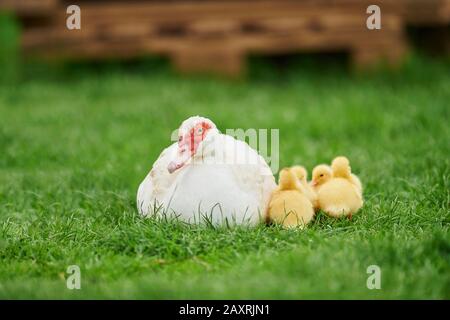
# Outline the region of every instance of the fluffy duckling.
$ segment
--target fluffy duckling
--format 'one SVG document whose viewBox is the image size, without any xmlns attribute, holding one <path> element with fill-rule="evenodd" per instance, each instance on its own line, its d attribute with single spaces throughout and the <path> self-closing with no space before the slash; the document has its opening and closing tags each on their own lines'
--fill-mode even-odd
<svg viewBox="0 0 450 320">
<path fill-rule="evenodd" d="M 315 191 L 308 183 L 307 181 L 308 175 L 307 170 L 302 166 L 293 166 L 291 169 L 294 173 L 299 181 L 299 182 L 303 188 L 305 196 L 310 200 L 313 205 L 314 209 L 318 209 L 318 206 L 317 195 Z"/>
<path fill-rule="evenodd" d="M 300 183 L 298 183 L 296 176 L 292 170 L 286 168 L 280 171 L 278 188 L 273 192 L 269 206 L 268 217 L 270 220 L 281 224 L 285 227 L 294 227 L 299 226 L 303 227 L 312 220 L 314 213 L 313 205 L 304 193 L 304 189 Z"/>
<path fill-rule="evenodd" d="M 318 196 L 318 192 L 321 186 L 322 186 L 333 177 L 333 173 L 331 167 L 328 165 L 322 164 L 315 167 L 312 172 L 312 179 L 310 183 L 311 188 L 316 192 L 317 198 Z"/>
<path fill-rule="evenodd" d="M 335 217 L 347 216 L 351 218 L 353 214 L 361 208 L 363 204 L 361 193 L 349 177 L 349 175 L 345 167 L 345 161 L 339 160 L 333 163 L 336 171 L 334 172 L 333 168 L 326 165 L 318 165 L 313 171 L 313 177 L 312 184 L 317 192 L 318 200 L 318 204 L 320 208 L 329 215 Z"/>
<path fill-rule="evenodd" d="M 341 177 L 349 180 L 356 188 L 362 197 L 362 185 L 360 180 L 355 174 L 351 173 L 351 169 L 349 161 L 346 157 L 342 156 L 340 156 L 335 158 L 332 162 L 331 167 L 333 172 L 333 176 L 336 177 Z"/>
</svg>

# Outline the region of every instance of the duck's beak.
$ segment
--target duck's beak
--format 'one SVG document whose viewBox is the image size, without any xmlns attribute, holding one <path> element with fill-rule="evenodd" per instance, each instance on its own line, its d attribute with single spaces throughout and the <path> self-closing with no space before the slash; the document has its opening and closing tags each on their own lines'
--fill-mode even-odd
<svg viewBox="0 0 450 320">
<path fill-rule="evenodd" d="M 193 131 L 187 134 L 182 135 L 178 143 L 177 153 L 175 155 L 172 161 L 168 165 L 167 169 L 170 174 L 183 167 L 195 153 L 196 147 Z"/>
<path fill-rule="evenodd" d="M 187 150 L 182 150 L 176 153 L 178 154 L 176 155 L 174 160 L 171 161 L 168 165 L 167 169 L 170 174 L 183 167 L 190 158 L 190 152 Z"/>
</svg>

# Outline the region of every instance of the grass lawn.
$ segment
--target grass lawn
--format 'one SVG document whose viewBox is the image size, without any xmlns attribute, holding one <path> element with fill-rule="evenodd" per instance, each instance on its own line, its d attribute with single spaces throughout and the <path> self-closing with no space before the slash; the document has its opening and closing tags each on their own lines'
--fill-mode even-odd
<svg viewBox="0 0 450 320">
<path fill-rule="evenodd" d="M 246 80 L 235 82 L 204 77 L 177 77 L 164 67 L 148 62 L 123 67 L 78 65 L 61 72 L 26 69 L 27 77 L 15 85 L 0 86 L 0 298 L 281 298 L 285 299 L 334 298 L 389 298 L 450 298 L 450 194 L 450 62 L 414 56 L 401 73 L 382 72 L 365 76 L 351 75 L 340 65 L 319 66 L 324 62 L 295 60 L 280 72 L 268 64 L 256 64 Z M 365 187 L 365 206 L 351 221 L 331 219 L 320 212 L 308 229 L 287 231 L 276 227 L 261 226 L 253 229 L 232 229 L 185 225 L 175 222 L 162 222 L 138 217 L 135 197 L 138 186 L 163 148 L 170 144 L 170 134 L 185 118 L 198 114 L 209 117 L 221 128 L 274 128 L 280 130 L 280 167 L 303 163 L 310 171 L 315 164 L 329 161 L 338 154 L 347 155 Z M 81 290 L 66 289 L 67 267 L 75 264 L 81 267 Z M 381 267 L 381 290 L 367 290 L 367 268 L 370 264 Z"/>
</svg>

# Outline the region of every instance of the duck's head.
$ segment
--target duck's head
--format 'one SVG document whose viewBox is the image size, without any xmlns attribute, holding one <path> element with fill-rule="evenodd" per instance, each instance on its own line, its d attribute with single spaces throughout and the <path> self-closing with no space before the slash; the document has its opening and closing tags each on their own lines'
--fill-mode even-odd
<svg viewBox="0 0 450 320">
<path fill-rule="evenodd" d="M 312 175 L 312 186 L 316 187 L 321 185 L 323 184 L 332 178 L 332 171 L 330 167 L 330 166 L 324 164 L 316 166 L 313 170 Z"/>
<path fill-rule="evenodd" d="M 303 166 L 294 166 L 290 169 L 293 171 L 297 178 L 299 180 L 306 183 L 307 179 L 308 176 L 307 171 Z"/>
<path fill-rule="evenodd" d="M 206 118 L 198 116 L 194 116 L 189 118 L 182 123 L 178 131 L 178 148 L 174 158 L 169 164 L 167 168 L 170 174 L 181 168 L 196 154 L 200 146 L 212 133 L 216 133 L 218 132 L 215 124 L 210 120 Z"/>
<path fill-rule="evenodd" d="M 339 156 L 332 160 L 331 166 L 333 173 L 339 175 L 343 175 L 347 172 L 351 172 L 351 169 L 349 161 L 345 156 Z"/>
</svg>

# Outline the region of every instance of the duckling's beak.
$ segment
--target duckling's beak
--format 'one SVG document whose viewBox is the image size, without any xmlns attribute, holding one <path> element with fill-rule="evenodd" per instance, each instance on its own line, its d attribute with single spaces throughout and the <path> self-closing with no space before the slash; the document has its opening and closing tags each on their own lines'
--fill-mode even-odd
<svg viewBox="0 0 450 320">
<path fill-rule="evenodd" d="M 315 187 L 316 186 L 318 185 L 318 181 L 316 180 L 312 180 L 311 182 L 311 186 Z"/>
</svg>

